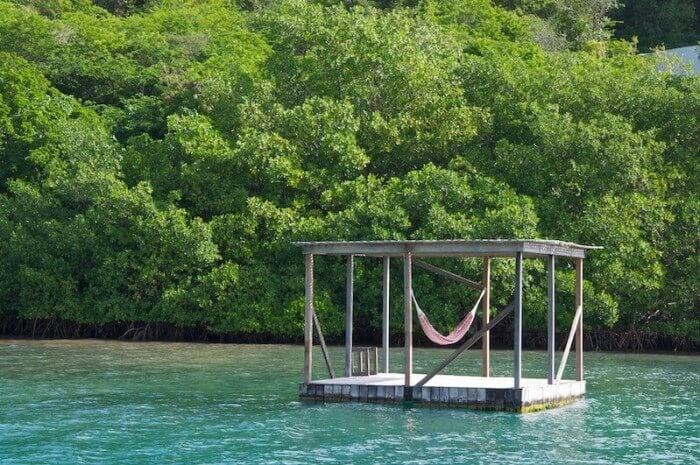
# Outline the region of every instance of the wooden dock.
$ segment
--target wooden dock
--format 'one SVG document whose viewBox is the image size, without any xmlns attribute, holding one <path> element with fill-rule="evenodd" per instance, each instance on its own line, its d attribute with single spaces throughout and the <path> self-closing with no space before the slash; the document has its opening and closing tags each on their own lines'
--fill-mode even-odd
<svg viewBox="0 0 700 465">
<path fill-rule="evenodd" d="M 338 241 L 297 242 L 305 258 L 305 305 L 303 381 L 300 385 L 300 398 L 321 401 L 403 402 L 427 405 L 525 412 L 568 404 L 584 396 L 586 390 L 583 365 L 583 261 L 587 252 L 600 247 L 552 240 L 530 239 L 459 240 Z M 440 277 L 479 290 L 481 295 L 472 308 L 471 319 L 479 304 L 482 312 L 481 326 L 427 374 L 413 374 L 413 335 L 414 309 L 413 266 Z M 314 303 L 314 260 L 316 256 L 344 256 L 347 262 L 346 281 L 345 343 L 344 377 L 337 377 L 327 349 Z M 524 259 L 543 260 L 547 270 L 547 350 L 546 379 L 522 378 Z M 356 257 L 366 260 L 382 260 L 383 273 L 381 306 L 382 312 L 382 359 L 380 364 L 376 348 L 354 348 L 353 343 L 354 305 L 354 261 Z M 403 261 L 403 312 L 404 350 L 403 373 L 392 373 L 389 360 L 390 263 L 392 258 Z M 556 305 L 556 263 L 557 259 L 573 261 L 574 281 L 573 317 L 558 369 L 555 365 Z M 508 317 L 513 329 L 513 364 L 512 377 L 490 377 L 490 330 Z M 512 296 L 504 308 L 491 316 L 491 260 L 504 258 L 513 261 L 515 277 Z M 482 344 L 482 377 L 443 375 L 444 369 L 480 340 Z M 438 257 L 445 259 L 470 260 L 479 258 L 482 262 L 482 274 L 480 283 L 425 261 Z M 313 358 L 314 330 L 319 341 L 329 378 L 313 381 Z M 435 344 L 448 345 L 452 342 L 430 326 L 426 331 L 425 316 L 415 301 L 415 309 L 424 332 Z M 575 354 L 575 380 L 564 380 L 563 375 L 569 354 L 573 350 Z M 464 339 L 468 326 L 458 339 Z"/>
<path fill-rule="evenodd" d="M 577 401 L 585 396 L 585 381 L 563 380 L 556 384 L 548 384 L 547 379 L 522 378 L 520 388 L 514 388 L 514 379 L 510 377 L 488 377 L 436 375 L 423 386 L 404 387 L 404 373 L 383 373 L 378 375 L 331 378 L 300 384 L 300 398 L 307 400 L 329 402 L 350 402 L 395 403 L 411 402 L 415 405 L 501 411 L 530 412 L 561 406 Z M 414 373 L 415 381 L 419 382 L 425 375 Z"/>
</svg>

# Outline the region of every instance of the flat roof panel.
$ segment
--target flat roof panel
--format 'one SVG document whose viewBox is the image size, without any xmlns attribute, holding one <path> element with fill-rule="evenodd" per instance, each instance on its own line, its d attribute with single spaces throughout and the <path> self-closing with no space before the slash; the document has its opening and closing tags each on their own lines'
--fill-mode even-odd
<svg viewBox="0 0 700 465">
<path fill-rule="evenodd" d="M 409 251 L 415 256 L 434 257 L 512 257 L 518 252 L 522 252 L 525 257 L 544 257 L 551 255 L 563 257 L 584 258 L 587 250 L 603 248 L 596 246 L 582 245 L 574 243 L 554 240 L 532 239 L 484 239 L 480 240 L 403 240 L 381 241 L 338 241 L 294 242 L 293 244 L 302 248 L 302 253 L 320 255 L 354 255 L 377 256 L 400 256 Z"/>
</svg>

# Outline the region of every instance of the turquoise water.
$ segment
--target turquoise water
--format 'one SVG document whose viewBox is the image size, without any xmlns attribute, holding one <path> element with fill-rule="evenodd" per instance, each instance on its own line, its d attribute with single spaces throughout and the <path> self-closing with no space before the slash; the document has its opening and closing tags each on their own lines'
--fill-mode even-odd
<svg viewBox="0 0 700 465">
<path fill-rule="evenodd" d="M 350 463 L 354 464 L 549 463 L 655 463 L 700 464 L 700 356 L 586 353 L 587 398 L 569 407 L 525 415 L 365 404 L 308 404 L 297 401 L 297 384 L 301 375 L 303 348 L 296 346 L 220 345 L 75 341 L 0 341 L 0 464 L 268 464 Z M 523 365 L 527 376 L 544 376 L 544 353 L 526 352 Z M 424 349 L 415 352 L 416 371 L 424 371 L 447 353 L 441 350 Z M 480 353 L 470 350 L 451 371 L 455 373 L 478 374 Z M 494 373 L 506 375 L 511 363 L 511 353 L 495 351 L 493 355 Z M 333 356 L 340 368 L 341 349 L 333 347 Z M 321 356 L 316 354 L 318 376 L 322 376 Z M 400 361 L 399 350 L 392 357 Z"/>
</svg>

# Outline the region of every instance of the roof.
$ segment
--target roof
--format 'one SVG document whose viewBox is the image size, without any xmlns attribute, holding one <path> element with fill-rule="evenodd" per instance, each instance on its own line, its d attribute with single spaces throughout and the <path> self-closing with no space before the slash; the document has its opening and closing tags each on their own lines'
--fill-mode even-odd
<svg viewBox="0 0 700 465">
<path fill-rule="evenodd" d="M 603 248 L 596 246 L 591 246 L 554 240 L 528 239 L 516 239 L 512 240 L 498 239 L 480 240 L 401 240 L 379 241 L 332 241 L 310 242 L 294 242 L 293 244 L 302 248 L 302 254 L 327 255 L 395 256 L 400 256 L 407 252 L 411 252 L 413 256 L 454 257 L 514 257 L 517 252 L 522 252 L 525 257 L 544 257 L 551 255 L 563 257 L 584 258 L 587 250 Z"/>
</svg>

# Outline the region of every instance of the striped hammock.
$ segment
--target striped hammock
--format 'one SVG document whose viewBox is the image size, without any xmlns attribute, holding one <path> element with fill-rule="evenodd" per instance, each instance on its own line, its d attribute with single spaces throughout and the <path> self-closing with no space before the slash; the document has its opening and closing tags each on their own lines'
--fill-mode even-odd
<svg viewBox="0 0 700 465">
<path fill-rule="evenodd" d="M 472 309 L 456 327 L 447 335 L 440 334 L 431 324 L 427 316 L 422 310 L 419 305 L 412 290 L 411 291 L 411 296 L 416 308 L 420 324 L 426 336 L 435 343 L 441 345 L 446 345 L 453 344 L 459 341 L 465 336 L 473 322 L 476 311 L 486 291 L 483 289 L 478 299 Z"/>
</svg>

